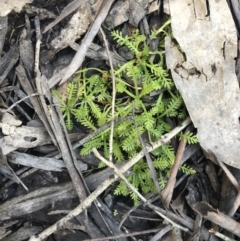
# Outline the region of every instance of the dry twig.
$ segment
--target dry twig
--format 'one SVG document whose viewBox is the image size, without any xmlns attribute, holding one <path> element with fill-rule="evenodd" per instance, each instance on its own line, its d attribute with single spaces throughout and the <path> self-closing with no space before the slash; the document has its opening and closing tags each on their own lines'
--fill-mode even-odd
<svg viewBox="0 0 240 241">
<path fill-rule="evenodd" d="M 106 50 L 108 55 L 110 67 L 111 68 L 112 86 L 112 102 L 111 107 L 112 105 L 111 113 L 112 117 L 111 121 L 111 125 L 109 141 L 109 161 L 112 161 L 113 149 L 113 141 L 114 123 L 115 108 L 116 90 L 116 82 L 115 78 L 113 65 L 112 60 L 112 58 L 108 47 L 108 43 L 104 32 L 100 26 L 100 31 L 103 37 L 104 43 L 105 41 Z"/>
<path fill-rule="evenodd" d="M 176 178 L 179 167 L 181 164 L 181 160 L 186 146 L 186 142 L 183 138 L 180 142 L 176 155 L 174 163 L 171 169 L 170 177 L 169 178 L 167 183 L 165 187 L 162 191 L 161 195 L 164 206 L 168 208 L 169 206 L 170 200 L 171 202 L 174 187 L 176 182 Z M 187 129 L 186 132 L 188 131 Z"/>
<path fill-rule="evenodd" d="M 135 232 L 123 234 L 118 235 L 110 236 L 103 238 L 90 239 L 84 240 L 82 241 L 105 241 L 107 239 L 118 239 L 126 237 L 131 237 L 135 236 L 140 235 L 151 233 L 154 233 L 159 231 L 159 228 L 155 229 L 145 230 L 143 231 Z"/>
</svg>

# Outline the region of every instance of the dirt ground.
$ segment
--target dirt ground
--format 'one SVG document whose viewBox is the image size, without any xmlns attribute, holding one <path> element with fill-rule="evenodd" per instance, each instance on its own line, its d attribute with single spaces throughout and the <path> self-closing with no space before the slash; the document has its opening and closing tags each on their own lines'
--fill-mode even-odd
<svg viewBox="0 0 240 241">
<path fill-rule="evenodd" d="M 240 174 L 238 168 L 222 163 L 214 154 L 210 157 L 195 138 L 197 131 L 188 116 L 191 110 L 186 107 L 175 86 L 165 58 L 165 37 L 170 36 L 179 48 L 177 41 L 172 35 L 170 18 L 162 1 L 139 0 L 116 1 L 110 0 L 73 0 L 47 1 L 35 0 L 10 4 L 2 5 L 0 21 L 0 104 L 0 125 L 1 129 L 0 150 L 0 240 L 32 240 L 74 241 L 85 240 L 149 240 L 153 241 L 162 240 L 180 241 L 195 240 L 240 240 L 239 207 L 239 186 Z M 73 117 L 74 113 L 67 115 L 70 92 L 75 99 L 74 107 L 82 105 L 92 93 L 97 93 L 98 97 L 92 96 L 94 109 L 102 113 L 108 109 L 117 111 L 126 106 L 135 109 L 124 115 L 120 115 L 108 119 L 102 124 L 96 123 L 101 119 L 91 114 L 94 120 L 87 125 Z M 143 113 L 149 113 L 148 118 L 152 120 L 162 128 L 159 135 L 142 130 L 136 125 Z M 148 75 L 157 83 L 159 76 L 152 69 L 160 65 L 162 78 L 170 81 L 165 86 L 147 91 L 143 79 Z M 157 106 L 159 111 L 160 101 L 170 109 L 170 103 L 167 98 L 181 101 L 170 114 L 165 114 L 158 123 L 160 113 L 150 115 L 153 106 Z M 126 129 L 116 137 L 114 129 L 129 122 L 134 131 L 130 140 L 129 149 L 125 146 L 124 133 L 131 130 Z M 127 73 L 141 65 L 139 61 L 144 61 L 145 67 L 136 80 Z M 92 147 L 94 142 L 106 129 L 110 133 L 106 143 L 102 134 L 102 143 Z M 106 87 L 101 89 L 91 81 L 91 76 L 97 76 L 98 80 L 107 82 Z M 71 89 L 70 84 L 82 75 L 86 82 L 76 84 L 78 90 Z M 117 74 L 126 63 L 134 63 L 129 70 L 122 72 L 121 79 Z M 134 140 L 135 131 L 138 144 L 133 154 L 129 151 Z M 134 108 L 132 104 L 141 95 L 141 108 Z M 118 84 L 114 93 L 114 81 L 124 84 L 124 90 L 120 93 Z M 81 100 L 77 93 L 83 87 L 86 94 Z M 115 150 L 117 144 L 124 149 L 118 156 Z M 87 155 L 82 154 L 87 151 L 87 143 L 91 143 L 91 149 Z M 165 167 L 161 161 L 170 153 Z M 121 37 L 114 37 L 112 30 L 118 31 Z M 133 51 L 139 41 L 138 55 Z M 102 99 L 97 99 L 101 94 L 111 95 Z M 236 61 L 236 80 L 238 76 L 238 61 Z M 58 98 L 54 97 L 53 90 L 58 90 Z M 137 189 L 133 180 L 140 180 Z M 199 70 L 190 75 L 200 76 Z M 186 134 L 188 140 L 178 136 Z M 105 115 L 111 117 L 111 110 Z M 142 101 L 141 94 L 146 92 Z M 158 154 L 163 148 L 165 152 Z M 148 179 L 143 175 L 148 173 Z M 88 68 L 85 75 L 84 68 Z"/>
</svg>

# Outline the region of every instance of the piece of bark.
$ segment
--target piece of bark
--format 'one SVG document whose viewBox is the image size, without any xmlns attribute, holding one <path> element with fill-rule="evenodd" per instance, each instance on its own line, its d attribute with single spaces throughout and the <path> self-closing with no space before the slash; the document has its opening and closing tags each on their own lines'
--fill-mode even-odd
<svg viewBox="0 0 240 241">
<path fill-rule="evenodd" d="M 12 152 L 8 154 L 8 161 L 9 161 L 15 164 L 20 165 L 26 166 L 49 171 L 53 171 L 60 172 L 64 171 L 66 167 L 65 163 L 61 160 L 53 157 L 52 158 L 46 157 L 37 157 L 26 153 L 16 152 Z M 82 171 L 87 170 L 87 164 L 83 163 L 82 161 L 78 160 L 77 163 Z"/>
<path fill-rule="evenodd" d="M 9 165 L 7 161 L 6 155 L 3 154 L 2 149 L 0 146 L 0 171 L 3 175 L 11 180 L 13 180 L 15 182 L 19 183 L 19 179 L 15 174 L 13 170 Z"/>
<path fill-rule="evenodd" d="M 207 174 L 209 178 L 213 188 L 216 193 L 219 194 L 221 189 L 221 188 L 217 174 L 213 163 L 212 162 L 208 162 L 206 165 L 205 169 Z M 222 182 L 223 184 L 224 186 L 224 182 Z"/>
<path fill-rule="evenodd" d="M 71 183 L 67 183 L 65 184 L 60 184 L 62 185 L 41 188 L 37 190 L 16 198 L 11 199 L 11 200 L 4 203 L 5 204 L 0 205 L 0 221 L 8 220 L 21 217 L 21 216 L 29 214 L 41 209 L 49 205 L 53 202 L 55 202 L 59 200 L 62 200 L 76 197 L 76 193 Z"/>
<path fill-rule="evenodd" d="M 17 44 L 16 44 L 1 58 L 0 59 L 0 84 L 4 81 L 11 70 L 18 60 L 19 56 L 19 49 Z"/>
<path fill-rule="evenodd" d="M 81 5 L 87 2 L 87 0 L 75 0 L 71 2 L 70 2 L 62 11 L 60 15 L 52 22 L 47 26 L 45 28 L 43 32 L 44 33 L 48 31 L 48 30 L 52 28 L 58 23 L 70 14 L 75 11 L 79 9 Z"/>
<path fill-rule="evenodd" d="M 86 8 L 86 2 L 83 6 L 78 9 L 74 15 L 73 15 L 65 28 L 61 30 L 60 34 L 54 39 L 51 41 L 50 45 L 52 49 L 56 52 L 60 51 L 61 49 L 65 48 L 70 44 L 67 44 L 71 41 L 75 41 L 77 39 L 86 32 L 90 24 L 91 19 L 90 19 L 89 15 L 93 14 L 89 12 L 88 8 Z"/>
<path fill-rule="evenodd" d="M 0 35 L 0 55 L 2 54 L 2 50 L 5 42 L 5 37 L 7 33 L 8 23 L 8 17 L 6 16 L 4 17 L 0 17 L 0 30 L 1 28 Z"/>
<path fill-rule="evenodd" d="M 20 82 L 24 90 L 27 94 L 33 106 L 35 111 L 38 115 L 43 124 L 50 136 L 52 141 L 56 145 L 55 135 L 54 134 L 52 130 L 48 121 L 48 120 L 50 113 L 48 112 L 45 114 L 39 98 L 32 96 L 34 93 L 34 85 L 28 77 L 25 70 L 23 66 L 19 65 L 20 66 L 16 67 L 16 72 Z M 37 93 L 41 94 L 40 92 Z M 37 78 L 39 78 L 38 75 Z"/>
<path fill-rule="evenodd" d="M 151 241 L 156 241 L 161 240 L 164 235 L 172 229 L 172 227 L 169 223 L 168 225 L 160 228 L 160 231 L 155 234 L 150 240 Z"/>
<path fill-rule="evenodd" d="M 3 224 L 4 225 L 0 227 L 0 240 L 1 240 L 8 235 L 11 234 L 11 230 L 10 232 L 9 228 L 17 224 L 19 222 L 15 220 L 13 221 L 6 222 Z"/>
<path fill-rule="evenodd" d="M 187 0 L 182 1 L 176 0 L 171 0 L 169 4 L 172 22 L 172 30 L 174 35 L 186 57 L 174 46 L 169 37 L 166 38 L 166 53 L 167 65 L 171 70 L 173 79 L 183 98 L 193 122 L 198 131 L 197 136 L 202 147 L 207 153 L 209 149 L 213 153 L 214 153 L 218 160 L 235 167 L 240 168 L 239 154 L 240 146 L 240 127 L 239 123 L 240 109 L 239 87 L 235 73 L 235 58 L 237 55 L 237 36 L 233 20 L 226 1 L 210 1 L 208 6 L 205 0 L 190 2 Z M 211 160 L 214 158 L 209 156 Z"/>
<path fill-rule="evenodd" d="M 93 24 L 92 24 L 82 41 L 81 45 L 75 55 L 69 66 L 68 65 L 67 70 L 64 75 L 60 83 L 61 84 L 62 84 L 75 73 L 80 66 L 81 66 L 84 59 L 87 51 L 89 47 L 100 28 L 102 23 L 105 19 L 111 6 L 113 2 L 113 0 L 105 0 L 103 3 L 102 0 L 100 0 L 101 4 L 97 9 L 97 10 Z"/>
<path fill-rule="evenodd" d="M 225 173 L 224 172 L 222 178 L 221 195 L 221 199 L 219 208 L 221 212 L 222 212 L 229 215 L 229 212 L 233 206 L 235 200 L 238 192 L 229 179 Z M 229 167 L 229 170 L 237 180 L 239 183 L 240 179 L 240 170 L 232 167 Z"/>
<path fill-rule="evenodd" d="M 240 40 L 238 40 L 238 55 L 236 61 L 236 73 L 239 85 L 240 87 Z"/>
<path fill-rule="evenodd" d="M 0 205 L 0 221 L 7 220 L 15 218 L 35 212 L 44 208 L 51 204 L 51 203 L 56 202 L 59 200 L 76 198 L 77 196 L 76 192 L 71 182 L 66 182 L 68 183 L 61 184 L 54 186 L 48 187 L 44 187 L 19 197 L 14 198 Z M 110 176 L 114 174 L 114 172 L 111 168 L 107 168 L 92 175 L 90 175 L 85 178 L 86 183 L 88 187 L 91 191 L 95 190 L 99 185 L 99 184 L 103 182 Z"/>
<path fill-rule="evenodd" d="M 0 122 L 3 123 L 8 124 L 12 126 L 20 126 L 22 123 L 22 121 L 21 121 L 9 113 L 5 112 L 5 110 L 4 109 L 0 109 Z"/>
<path fill-rule="evenodd" d="M 32 148 L 38 146 L 38 145 L 49 144 L 51 143 L 51 140 L 45 128 L 39 127 L 33 127 L 23 126 L 19 127 L 11 126 L 7 124 L 0 123 L 0 127 L 1 127 L 3 132 L 6 136 L 4 137 L 5 143 L 5 144 L 13 146 L 19 148 Z"/>
<path fill-rule="evenodd" d="M 239 7 L 239 0 L 227 0 L 227 2 L 228 4 L 233 17 L 233 19 L 235 23 L 236 28 L 238 33 L 238 38 L 240 35 L 240 22 Z"/>
<path fill-rule="evenodd" d="M 192 207 L 195 211 L 201 215 L 206 219 L 218 225 L 236 235 L 239 237 L 240 237 L 240 223 L 237 222 L 228 216 L 222 213 L 218 210 L 213 208 L 213 207 L 208 204 L 204 202 L 199 202 L 194 204 L 193 203 Z"/>
<path fill-rule="evenodd" d="M 40 20 L 50 19 L 53 18 L 55 19 L 56 17 L 57 16 L 53 13 L 44 8 L 40 8 L 32 5 L 26 4 L 24 7 L 24 9 L 29 15 L 38 14 Z"/>
<path fill-rule="evenodd" d="M 8 154 L 8 161 L 9 161 L 15 164 L 22 165 L 35 168 L 44 170 L 61 172 L 64 169 L 62 168 L 66 168 L 66 167 L 63 161 L 55 158 L 38 157 L 24 153 L 17 152 L 13 152 Z"/>
<path fill-rule="evenodd" d="M 13 10 L 16 12 L 20 12 L 24 5 L 28 3 L 32 3 L 33 0 L 19 0 L 17 1 L 1 1 L 0 16 L 5 16 Z"/>
<path fill-rule="evenodd" d="M 202 226 L 202 222 L 203 220 L 202 215 L 198 214 L 197 215 L 195 219 L 194 228 L 194 235 L 195 233 L 193 240 L 194 241 L 199 241 L 200 239 L 200 234 L 202 234 L 198 231 L 200 230 Z"/>
<path fill-rule="evenodd" d="M 219 161 L 213 153 L 211 153 L 215 161 L 222 169 L 226 175 L 226 176 L 229 180 L 230 183 L 225 183 L 228 185 L 224 186 L 223 184 L 221 195 L 233 194 L 231 195 L 228 196 L 231 197 L 228 201 L 226 201 L 227 197 L 226 196 L 222 199 L 226 202 L 227 202 L 229 203 L 225 203 L 225 209 L 227 206 L 228 211 L 227 212 L 228 216 L 232 217 L 240 205 L 240 187 L 239 183 L 240 173 L 239 169 L 233 167 L 229 167 L 229 169 L 223 162 Z M 230 184 L 231 182 L 232 186 L 237 190 L 237 194 L 235 199 L 235 195 L 231 186 Z M 229 187 L 229 190 L 227 191 L 226 188 Z M 222 207 L 224 207 L 223 204 Z M 226 193 L 223 192 L 225 192 L 226 190 Z M 234 176 L 233 174 L 234 172 Z"/>
<path fill-rule="evenodd" d="M 149 0 L 142 0 L 138 1 L 134 0 L 130 0 L 129 3 L 129 23 L 135 27 L 138 27 L 139 22 L 141 21 L 146 14 L 146 10 Z"/>
<path fill-rule="evenodd" d="M 5 141 L 4 137 L 0 139 L 0 145 L 2 149 L 3 154 L 6 155 L 11 152 L 17 149 L 17 147 L 12 147 L 14 146 L 8 145 L 6 144 Z"/>
<path fill-rule="evenodd" d="M 109 28 L 113 28 L 127 21 L 129 17 L 129 1 L 117 1 L 114 5 L 110 12 L 109 13 L 105 21 L 105 22 Z"/>
<path fill-rule="evenodd" d="M 185 148 L 181 162 L 181 164 L 185 163 L 194 153 L 200 149 L 200 148 L 199 144 L 193 144 L 189 145 Z"/>
<path fill-rule="evenodd" d="M 129 23 L 136 27 L 138 26 L 139 22 L 145 15 L 158 10 L 158 1 L 142 0 L 140 1 L 132 0 L 130 1 L 116 1 L 116 2 L 110 11 L 105 21 L 105 24 L 111 29 L 120 25 L 125 22 L 129 20 Z"/>
<path fill-rule="evenodd" d="M 33 74 L 34 62 L 34 54 L 33 45 L 31 39 L 31 33 L 30 22 L 28 17 L 27 15 L 25 16 L 26 22 L 26 27 L 21 31 L 20 40 L 19 44 L 20 58 L 24 65 L 31 75 Z"/>
<path fill-rule="evenodd" d="M 22 227 L 15 232 L 8 236 L 0 240 L 5 241 L 18 241 L 25 240 L 32 236 L 33 235 L 34 235 L 42 231 L 42 227 L 38 226 L 33 226 L 29 227 Z"/>
<path fill-rule="evenodd" d="M 183 241 L 183 239 L 181 237 L 181 230 L 175 227 L 173 228 L 171 229 L 173 230 L 171 230 L 160 240 L 165 241 Z"/>
</svg>

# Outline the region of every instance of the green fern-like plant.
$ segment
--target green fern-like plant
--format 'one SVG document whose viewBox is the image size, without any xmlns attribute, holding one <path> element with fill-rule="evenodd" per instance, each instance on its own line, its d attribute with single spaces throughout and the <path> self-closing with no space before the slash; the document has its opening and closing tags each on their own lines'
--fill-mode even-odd
<svg viewBox="0 0 240 241">
<path fill-rule="evenodd" d="M 146 142 L 153 142 L 159 139 L 164 134 L 170 131 L 172 127 L 165 121 L 165 117 L 184 118 L 185 114 L 182 98 L 175 88 L 173 82 L 164 66 L 163 56 L 164 54 L 164 47 L 161 41 L 157 52 L 151 53 L 149 48 L 146 44 L 146 37 L 140 34 L 139 30 L 135 30 L 131 36 L 123 36 L 121 32 L 113 30 L 112 35 L 119 45 L 128 47 L 134 54 L 135 58 L 114 70 L 114 74 L 116 78 L 116 89 L 115 118 L 121 117 L 134 116 L 134 120 L 129 119 L 115 124 L 113 135 L 113 156 L 117 163 L 133 157 L 142 149 L 139 139 L 140 134 Z M 73 128 L 72 118 L 92 131 L 97 129 L 112 119 L 111 112 L 112 107 L 111 104 L 111 77 L 110 73 L 97 69 L 93 69 L 98 73 L 89 77 L 88 73 L 91 69 L 86 68 L 78 72 L 79 76 L 75 78 L 73 82 L 68 85 L 67 92 L 67 100 L 63 101 L 59 93 L 55 91 L 54 93 L 62 106 L 61 109 L 65 118 L 67 129 Z M 153 163 L 158 175 L 160 187 L 164 187 L 172 165 L 174 161 L 175 155 L 173 148 L 169 145 L 165 145 L 152 152 Z M 127 178 L 135 188 L 145 194 L 151 191 L 156 191 L 146 162 L 142 158 L 133 168 L 133 175 Z M 84 144 L 80 154 L 85 155 L 89 154 L 94 147 L 103 151 L 105 158 L 109 158 L 109 141 L 110 129 L 106 129 L 100 133 L 91 140 Z M 130 195 L 136 205 L 138 198 L 126 185 L 122 180 L 115 190 L 115 195 Z M 191 133 L 180 135 L 191 143 L 195 143 L 198 139 Z M 185 165 L 180 167 L 184 173 L 193 174 L 195 170 Z M 154 63 L 150 61 L 151 54 L 158 54 L 158 61 Z M 157 92 L 157 97 L 151 97 L 152 92 Z M 156 36 L 152 33 L 153 38 Z"/>
</svg>

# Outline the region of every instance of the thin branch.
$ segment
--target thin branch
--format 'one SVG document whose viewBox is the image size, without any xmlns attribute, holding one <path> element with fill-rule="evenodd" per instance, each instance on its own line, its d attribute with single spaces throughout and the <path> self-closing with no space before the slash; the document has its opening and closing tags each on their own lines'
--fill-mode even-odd
<svg viewBox="0 0 240 241">
<path fill-rule="evenodd" d="M 30 95 L 29 95 L 22 98 L 13 104 L 7 109 L 5 110 L 1 110 L 1 112 L 8 112 L 20 103 L 25 100 L 31 97 L 37 96 L 41 95 L 39 93 L 35 93 Z"/>
<path fill-rule="evenodd" d="M 109 239 L 118 239 L 126 237 L 141 235 L 150 233 L 154 233 L 159 231 L 159 228 L 155 228 L 157 229 L 143 230 L 145 231 L 134 232 L 123 234 L 116 235 L 112 236 L 104 237 L 104 238 L 88 239 L 82 240 L 85 241 L 103 241 Z"/>
<path fill-rule="evenodd" d="M 210 229 L 209 232 L 212 233 L 223 240 L 228 241 L 236 241 L 236 240 L 226 236 L 226 235 L 223 234 L 218 232 L 219 231 L 213 230 L 215 229 Z"/>
<path fill-rule="evenodd" d="M 114 70 L 113 66 L 112 59 L 108 46 L 108 43 L 104 32 L 100 26 L 101 35 L 102 34 L 106 49 L 109 60 L 110 68 L 111 68 L 112 86 L 112 106 L 111 113 L 112 117 L 111 122 L 110 134 L 109 141 L 109 161 L 112 162 L 113 148 L 113 142 L 114 124 L 115 107 L 116 91 L 116 79 L 114 74 Z"/>
<path fill-rule="evenodd" d="M 170 176 L 168 180 L 166 185 L 162 191 L 162 201 L 165 207 L 169 208 L 169 204 L 172 198 L 173 190 L 176 182 L 176 178 L 179 168 L 181 164 L 182 157 L 186 146 L 186 141 L 183 137 L 179 144 L 177 152 L 175 158 L 173 166 L 171 168 Z M 189 131 L 188 128 L 185 132 L 185 133 Z"/>
</svg>

